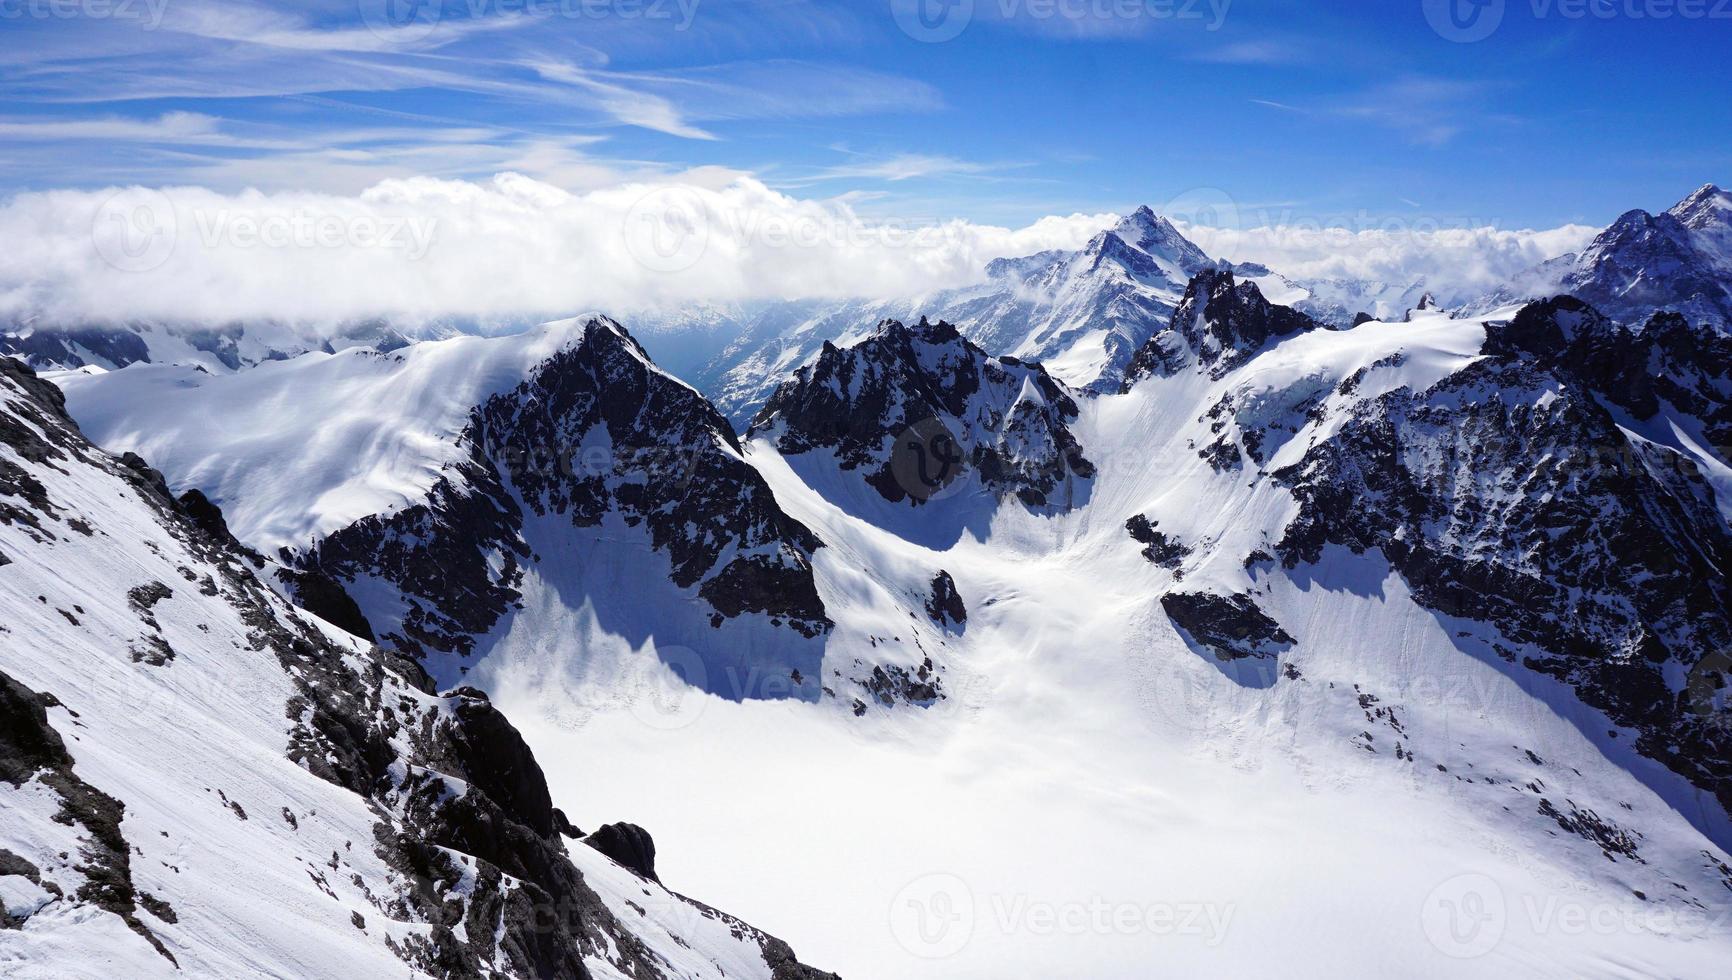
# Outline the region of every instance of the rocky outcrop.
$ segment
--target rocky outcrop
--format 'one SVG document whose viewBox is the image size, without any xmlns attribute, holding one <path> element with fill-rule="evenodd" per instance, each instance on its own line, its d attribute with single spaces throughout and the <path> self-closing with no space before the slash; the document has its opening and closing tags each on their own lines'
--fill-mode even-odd
<svg viewBox="0 0 1732 980">
<path fill-rule="evenodd" d="M 930 593 L 925 605 L 928 616 L 933 622 L 943 626 L 962 626 L 966 624 L 968 616 L 965 604 L 957 590 L 954 580 L 947 571 L 940 570 L 931 583 Z"/>
<path fill-rule="evenodd" d="M 1177 569 L 1191 553 L 1191 549 L 1159 530 L 1157 524 L 1144 515 L 1138 514 L 1128 519 L 1125 526 L 1127 532 L 1134 540 L 1143 545 L 1142 554 L 1149 562 L 1168 569 Z"/>
<path fill-rule="evenodd" d="M 1171 375 L 1191 365 L 1199 365 L 1217 379 L 1248 361 L 1273 341 L 1319 328 L 1319 324 L 1304 313 L 1268 302 L 1254 282 L 1237 280 L 1231 270 L 1211 267 L 1198 273 L 1190 282 L 1169 327 L 1152 337 L 1134 358 L 1127 372 L 1126 389 L 1141 377 Z"/>
<path fill-rule="evenodd" d="M 1168 593 L 1160 598 L 1162 608 L 1173 623 L 1196 643 L 1210 650 L 1220 661 L 1275 657 L 1296 642 L 1246 594 L 1224 595 L 1206 592 L 1192 593 Z"/>
<path fill-rule="evenodd" d="M 827 344 L 817 360 L 777 390 L 752 423 L 748 436 L 769 438 L 783 454 L 797 455 L 819 450 L 833 453 L 843 471 L 857 471 L 885 500 L 917 506 L 973 486 L 998 497 L 1014 497 L 1030 508 L 1070 509 L 1095 471 L 1068 426 L 1079 414 L 1074 397 L 1038 365 L 988 356 L 947 323 L 922 320 L 912 327 L 888 320 L 863 342 L 845 350 Z"/>
<path fill-rule="evenodd" d="M 620 865 L 649 880 L 660 881 L 655 868 L 655 845 L 652 837 L 646 830 L 634 824 L 624 823 L 615 823 L 602 826 L 594 833 L 583 839 L 583 843 L 603 853 Z"/>
</svg>

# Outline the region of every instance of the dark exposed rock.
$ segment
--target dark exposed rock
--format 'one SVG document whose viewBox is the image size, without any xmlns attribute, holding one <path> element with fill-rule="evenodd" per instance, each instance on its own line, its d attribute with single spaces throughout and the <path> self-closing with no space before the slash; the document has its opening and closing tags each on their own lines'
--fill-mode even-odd
<svg viewBox="0 0 1732 980">
<path fill-rule="evenodd" d="M 1221 661 L 1254 657 L 1272 657 L 1292 646 L 1295 641 L 1247 595 L 1222 596 L 1211 593 L 1169 593 L 1161 596 L 1161 604 L 1168 617 L 1195 642 L 1210 649 Z"/>
<path fill-rule="evenodd" d="M 1319 328 L 1319 324 L 1304 313 L 1268 302 L 1253 281 L 1238 282 L 1230 270 L 1208 267 L 1193 277 L 1168 329 L 1152 337 L 1131 363 L 1125 385 L 1127 389 L 1141 378 L 1152 375 L 1172 375 L 1192 362 L 1202 366 L 1216 378 L 1247 362 L 1272 341 Z"/>
<path fill-rule="evenodd" d="M 336 579 L 316 569 L 302 569 L 286 568 L 280 572 L 281 579 L 298 605 L 310 613 L 354 635 L 371 642 L 377 639 L 369 622 L 352 596 Z"/>
<path fill-rule="evenodd" d="M 74 771 L 74 763 L 61 736 L 47 720 L 46 707 L 57 702 L 32 690 L 0 671 L 0 780 L 15 787 L 36 778 L 59 795 L 60 807 L 54 821 L 81 829 L 83 836 L 77 870 L 85 879 L 74 898 L 116 915 L 173 964 L 175 957 L 136 915 L 139 897 L 132 878 L 129 847 L 120 828 L 124 809 L 121 802 L 90 785 Z"/>
<path fill-rule="evenodd" d="M 655 844 L 650 834 L 638 825 L 627 823 L 613 823 L 602 826 L 594 833 L 584 838 L 582 842 L 604 854 L 617 863 L 642 877 L 659 882 L 655 866 Z"/>
<path fill-rule="evenodd" d="M 864 686 L 881 706 L 891 707 L 900 702 L 928 706 L 943 698 L 942 683 L 934 671 L 931 659 L 927 658 L 912 672 L 899 665 L 875 665 Z M 864 712 L 856 709 L 856 716 Z"/>
<path fill-rule="evenodd" d="M 1569 684 L 1585 702 L 1640 733 L 1637 748 L 1732 804 L 1732 729 L 1715 713 L 1701 713 L 1666 681 L 1669 661 L 1682 677 L 1712 651 L 1732 647 L 1732 594 L 1726 574 L 1732 558 L 1732 533 L 1719 515 L 1712 490 L 1692 458 L 1656 443 L 1629 439 L 1606 405 L 1629 404 L 1632 415 L 1648 410 L 1644 387 L 1675 386 L 1701 396 L 1696 409 L 1710 420 L 1723 410 L 1726 366 L 1695 358 L 1677 377 L 1643 380 L 1640 369 L 1599 363 L 1586 352 L 1625 344 L 1650 345 L 1639 366 L 1651 372 L 1684 349 L 1677 324 L 1663 317 L 1650 341 L 1632 337 L 1575 299 L 1562 298 L 1525 309 L 1507 329 L 1490 331 L 1484 357 L 1422 393 L 1403 388 L 1360 404 L 1332 438 L 1313 446 L 1300 463 L 1276 473 L 1301 505 L 1277 548 L 1287 566 L 1319 561 L 1331 543 L 1359 553 L 1377 548 L 1406 581 L 1418 602 L 1443 614 L 1491 622 L 1508 642 L 1533 649 L 1520 662 Z"/>
<path fill-rule="evenodd" d="M 1552 818 L 1563 829 L 1597 845 L 1609 860 L 1615 860 L 1617 855 L 1641 862 L 1638 840 L 1641 834 L 1633 834 L 1602 818 L 1591 809 L 1579 809 L 1573 802 L 1565 801 L 1569 812 L 1563 812 L 1548 799 L 1541 799 L 1538 809 L 1539 814 Z"/>
<path fill-rule="evenodd" d="M 1073 396 L 1041 367 L 1011 358 L 991 358 L 948 323 L 922 320 L 913 327 L 886 320 L 869 338 L 845 350 L 826 343 L 817 360 L 779 387 L 753 421 L 749 435 L 767 435 L 784 454 L 796 455 L 818 450 L 833 451 L 843 471 L 857 471 L 886 500 L 918 506 L 962 486 L 972 473 L 991 494 L 1016 497 L 1029 507 L 1068 509 L 1078 501 L 1080 483 L 1093 477 L 1095 470 L 1067 426 L 1079 415 Z"/>
<path fill-rule="evenodd" d="M 1169 537 L 1144 515 L 1138 514 L 1127 520 L 1125 527 L 1132 538 L 1145 546 L 1142 551 L 1143 555 L 1150 562 L 1169 569 L 1177 569 L 1191 553 L 1191 549 Z"/>
<path fill-rule="evenodd" d="M 518 732 L 479 690 L 465 687 L 446 695 L 447 702 L 457 719 L 442 747 L 449 754 L 433 761 L 437 769 L 465 773 L 470 783 L 543 838 L 553 837 L 559 828 L 543 772 Z"/>
<path fill-rule="evenodd" d="M 954 581 L 947 571 L 940 570 L 931 583 L 930 594 L 926 602 L 927 615 L 936 623 L 960 626 L 967 622 L 967 609 L 956 588 Z"/>
<path fill-rule="evenodd" d="M 203 492 L 193 487 L 180 495 L 177 501 L 182 510 L 195 526 L 224 546 L 254 559 L 254 565 L 262 564 L 263 558 L 244 546 L 233 536 L 221 508 L 209 499 Z"/>
</svg>

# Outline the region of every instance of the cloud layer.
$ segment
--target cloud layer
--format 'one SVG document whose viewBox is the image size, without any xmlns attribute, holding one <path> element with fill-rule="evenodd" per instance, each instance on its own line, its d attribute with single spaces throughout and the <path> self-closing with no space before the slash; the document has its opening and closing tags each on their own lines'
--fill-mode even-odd
<svg viewBox="0 0 1732 980">
<path fill-rule="evenodd" d="M 247 192 L 229 195 L 198 187 L 25 193 L 0 206 L 0 315 L 46 322 L 269 319 L 316 325 L 364 318 L 514 320 L 594 309 L 625 311 L 778 298 L 908 295 L 974 281 L 991 258 L 1079 246 L 1113 219 L 1111 215 L 1050 216 L 1018 230 L 959 221 L 902 225 L 864 220 L 845 203 L 794 199 L 736 172 L 694 171 L 675 182 L 622 184 L 578 194 L 513 173 L 480 182 L 418 178 L 387 180 L 357 195 Z"/>
<path fill-rule="evenodd" d="M 1581 250 L 1601 229 L 1571 224 L 1549 230 L 1511 230 L 1492 227 L 1440 227 L 1429 221 L 1402 222 L 1390 220 L 1359 228 L 1300 222 L 1227 229 L 1175 223 L 1210 255 L 1235 261 L 1258 262 L 1294 279 L 1357 279 L 1400 285 L 1423 283 L 1444 306 L 1460 305 L 1485 295 L 1549 258 Z"/>
<path fill-rule="evenodd" d="M 0 205 L 0 316 L 48 324 L 147 319 L 211 323 L 264 319 L 319 327 L 378 317 L 408 322 L 442 320 L 507 323 L 597 309 L 621 314 L 773 299 L 910 296 L 978 281 L 991 259 L 1078 247 L 1115 219 L 1109 213 L 1051 216 L 1017 229 L 954 220 L 901 225 L 863 218 L 844 201 L 793 198 L 739 172 L 698 170 L 661 183 L 627 182 L 577 194 L 515 173 L 479 182 L 421 177 L 384 181 L 359 194 L 220 192 L 196 187 L 26 193 Z M 1367 278 L 1396 283 L 1426 282 L 1446 303 L 1473 298 L 1551 256 L 1582 247 L 1594 230 L 1574 225 L 1547 231 L 1410 227 L 1320 228 L 1291 223 L 1230 230 L 1182 222 L 1180 226 L 1213 256 L 1263 262 L 1292 277 Z"/>
</svg>

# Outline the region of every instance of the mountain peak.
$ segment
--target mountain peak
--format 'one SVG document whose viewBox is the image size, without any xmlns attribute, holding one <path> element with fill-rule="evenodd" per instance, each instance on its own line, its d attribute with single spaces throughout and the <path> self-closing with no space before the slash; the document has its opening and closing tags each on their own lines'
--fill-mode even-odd
<svg viewBox="0 0 1732 980">
<path fill-rule="evenodd" d="M 1157 259 L 1173 263 L 1188 276 L 1211 263 L 1210 258 L 1199 248 L 1180 233 L 1172 223 L 1145 205 L 1125 216 L 1105 235 L 1115 236 L 1135 248 Z"/>
<path fill-rule="evenodd" d="M 1716 185 L 1711 183 L 1704 185 L 1666 212 L 1687 226 L 1699 230 L 1710 225 L 1732 225 L 1732 194 Z"/>
</svg>

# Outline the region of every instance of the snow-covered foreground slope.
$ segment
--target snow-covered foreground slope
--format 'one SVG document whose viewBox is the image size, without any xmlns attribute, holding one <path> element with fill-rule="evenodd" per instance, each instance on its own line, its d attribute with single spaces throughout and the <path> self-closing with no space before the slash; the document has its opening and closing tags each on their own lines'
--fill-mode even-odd
<svg viewBox="0 0 1732 980">
<path fill-rule="evenodd" d="M 0 358 L 0 975 L 22 978 L 173 977 L 817 977 L 779 941 L 622 867 L 596 847 L 582 846 L 563 812 L 552 807 L 540 769 L 510 724 L 473 688 L 436 695 L 418 667 L 296 612 L 260 582 L 253 564 L 221 528 L 169 494 L 160 476 L 134 457 L 115 459 L 88 445 L 62 411 L 57 389 Z"/>
</svg>

